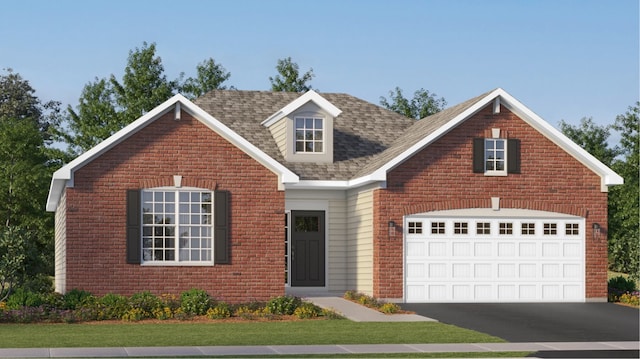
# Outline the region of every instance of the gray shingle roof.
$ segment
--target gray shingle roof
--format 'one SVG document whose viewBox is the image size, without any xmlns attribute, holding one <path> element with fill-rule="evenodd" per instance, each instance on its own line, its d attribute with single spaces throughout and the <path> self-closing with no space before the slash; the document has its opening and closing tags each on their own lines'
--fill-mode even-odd
<svg viewBox="0 0 640 359">
<path fill-rule="evenodd" d="M 299 176 L 301 180 L 347 180 L 360 177 L 371 173 L 471 106 L 486 94 L 480 96 L 418 121 L 403 116 L 347 94 L 333 93 L 319 93 L 328 101 L 343 111 L 334 121 L 334 163 L 293 163 L 285 161 L 270 132 L 261 122 L 300 96 L 299 93 L 257 91 L 214 90 L 195 100 L 194 103 Z"/>
</svg>

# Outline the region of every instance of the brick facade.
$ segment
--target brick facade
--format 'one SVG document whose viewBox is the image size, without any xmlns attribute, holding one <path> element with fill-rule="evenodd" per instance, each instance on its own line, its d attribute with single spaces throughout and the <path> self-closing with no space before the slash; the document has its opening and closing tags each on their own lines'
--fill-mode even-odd
<svg viewBox="0 0 640 359">
<path fill-rule="evenodd" d="M 586 218 L 586 298 L 607 298 L 607 193 L 601 192 L 601 178 L 515 115 L 503 107 L 500 113 L 493 115 L 491 105 L 487 107 L 424 149 L 390 172 L 387 179 L 387 188 L 376 190 L 374 194 L 374 296 L 384 298 L 403 298 L 403 257 L 402 224 L 404 215 L 439 210 L 470 208 L 491 208 L 490 197 L 501 197 L 501 208 L 530 209 L 570 214 Z M 475 137 L 490 137 L 491 128 L 498 128 L 510 138 L 519 139 L 521 143 L 521 173 L 500 177 L 490 177 L 472 172 L 472 142 Z M 394 240 L 390 240 L 387 224 L 389 220 L 396 222 L 398 232 Z M 591 227 L 595 221 L 602 226 L 602 233 L 597 240 L 593 238 Z"/>
<path fill-rule="evenodd" d="M 127 295 L 144 290 L 157 294 L 181 292 L 193 288 L 204 289 L 216 299 L 232 302 L 263 300 L 284 294 L 283 234 L 284 192 L 278 190 L 278 180 L 276 175 L 187 113 L 183 111 L 180 121 L 174 121 L 172 112 L 161 117 L 75 172 L 73 187 L 66 190 L 66 210 L 66 291 L 76 288 L 89 291 L 97 295 L 116 293 Z M 126 263 L 126 190 L 173 185 L 173 175 L 182 175 L 182 186 L 230 191 L 230 214 L 231 264 L 217 264 L 213 266 L 143 266 Z"/>
</svg>

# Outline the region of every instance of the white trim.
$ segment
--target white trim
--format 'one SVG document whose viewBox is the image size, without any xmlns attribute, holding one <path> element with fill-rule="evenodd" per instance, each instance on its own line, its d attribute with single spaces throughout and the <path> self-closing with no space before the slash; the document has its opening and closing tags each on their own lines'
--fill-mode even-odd
<svg viewBox="0 0 640 359">
<path fill-rule="evenodd" d="M 263 126 L 268 127 L 295 111 L 310 101 L 314 102 L 315 104 L 335 118 L 343 112 L 312 89 L 305 93 L 266 119 L 261 123 Z"/>
<path fill-rule="evenodd" d="M 122 142 L 166 113 L 174 109 L 174 105 L 182 104 L 181 109 L 186 111 L 222 137 L 230 142 L 277 175 L 281 184 L 298 182 L 299 177 L 283 165 L 269 156 L 257 147 L 245 139 L 179 93 L 152 110 L 81 155 L 58 170 L 53 174 L 46 206 L 46 211 L 55 211 L 63 189 L 67 186 L 73 188 L 73 173 L 78 170 L 118 144 Z"/>
<path fill-rule="evenodd" d="M 601 191 L 606 192 L 608 186 L 624 184 L 623 178 L 549 124 L 501 88 L 497 88 L 486 96 L 478 101 L 466 110 L 408 149 L 388 162 L 369 176 L 373 178 L 386 178 L 387 173 L 427 146 L 441 137 L 496 99 L 500 98 L 500 104 L 505 106 L 542 134 L 571 155 L 584 165 L 600 176 L 602 180 Z"/>
</svg>

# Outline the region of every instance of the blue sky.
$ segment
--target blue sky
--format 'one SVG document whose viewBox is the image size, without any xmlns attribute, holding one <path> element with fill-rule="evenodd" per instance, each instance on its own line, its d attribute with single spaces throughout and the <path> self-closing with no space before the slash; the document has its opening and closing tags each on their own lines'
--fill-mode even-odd
<svg viewBox="0 0 640 359">
<path fill-rule="evenodd" d="M 437 94 L 453 105 L 500 86 L 555 127 L 561 119 L 576 125 L 582 117 L 591 117 L 599 124 L 609 124 L 639 99 L 639 0 L 343 0 L 337 1 L 251 0 L 216 1 L 192 0 L 170 1 L 158 0 L 62 1 L 2 0 L 0 26 L 0 68 L 11 68 L 29 81 L 41 100 L 56 100 L 76 107 L 83 86 L 90 81 L 114 75 L 121 79 L 129 51 L 147 42 L 156 44 L 168 78 L 173 80 L 181 72 L 194 77 L 196 64 L 212 57 L 232 74 L 228 84 L 243 90 L 268 90 L 278 59 L 291 56 L 303 72 L 313 67 L 315 77 L 310 84 L 321 92 L 344 92 L 376 104 L 398 85 L 408 98 L 420 87 Z"/>
</svg>

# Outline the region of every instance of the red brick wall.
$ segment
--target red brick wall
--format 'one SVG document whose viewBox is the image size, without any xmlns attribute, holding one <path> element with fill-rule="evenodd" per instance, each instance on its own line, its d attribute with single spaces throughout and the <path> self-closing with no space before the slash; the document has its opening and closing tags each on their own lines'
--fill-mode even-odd
<svg viewBox="0 0 640 359">
<path fill-rule="evenodd" d="M 277 176 L 188 114 L 183 112 L 181 121 L 174 121 L 172 112 L 159 119 L 77 171 L 74 176 L 74 187 L 67 190 L 67 277 L 66 290 L 77 288 L 101 295 L 111 292 L 127 295 L 147 289 L 155 294 L 178 293 L 193 288 L 203 289 L 217 299 L 233 302 L 261 300 L 284 294 L 283 232 L 284 192 L 277 190 Z M 140 266 L 126 263 L 126 190 L 158 186 L 173 186 L 173 175 L 183 175 L 182 186 L 197 187 L 230 191 L 231 211 L 230 217 L 231 263 L 211 266 Z"/>
<path fill-rule="evenodd" d="M 607 216 L 607 194 L 600 191 L 601 178 L 588 169 L 503 106 L 500 114 L 492 115 L 492 106 L 488 106 L 474 116 L 390 172 L 388 176 L 387 188 L 378 190 L 374 194 L 374 295 L 383 298 L 401 298 L 403 294 L 403 261 L 402 221 L 403 215 L 438 210 L 466 208 L 491 208 L 490 197 L 501 197 L 501 208 L 530 209 L 564 213 L 586 217 L 586 298 L 605 298 L 607 294 L 607 242 L 606 238 Z M 472 172 L 472 143 L 474 137 L 490 137 L 490 128 L 499 128 L 508 133 L 508 138 L 521 139 L 521 173 L 500 177 L 489 177 Z M 398 226 L 395 240 L 389 240 L 387 224 L 392 219 Z M 604 233 L 595 241 L 590 228 L 594 222 L 601 224 Z"/>
</svg>

